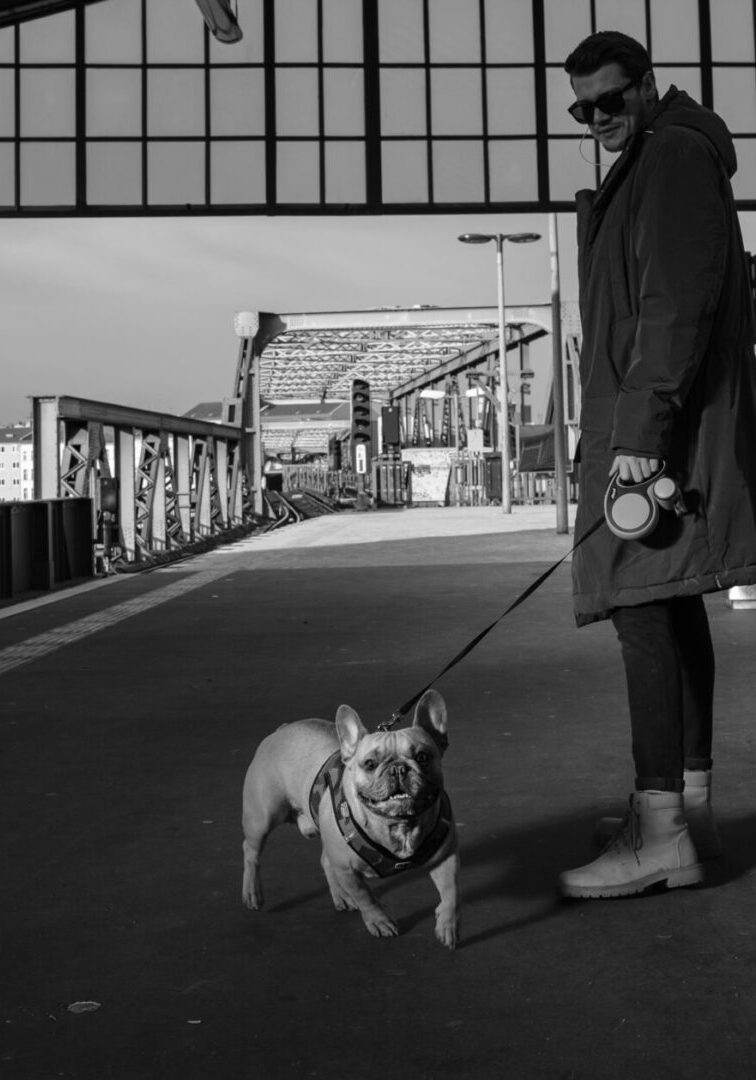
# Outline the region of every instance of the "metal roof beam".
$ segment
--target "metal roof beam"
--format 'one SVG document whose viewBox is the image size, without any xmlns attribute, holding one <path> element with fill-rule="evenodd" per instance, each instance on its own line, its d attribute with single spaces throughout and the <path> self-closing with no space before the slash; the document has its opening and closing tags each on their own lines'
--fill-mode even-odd
<svg viewBox="0 0 756 1080">
<path fill-rule="evenodd" d="M 236 336 L 245 337 L 259 335 L 266 344 L 282 334 L 293 331 L 315 331 L 349 329 L 382 329 L 418 327 L 482 325 L 498 326 L 498 310 L 495 306 L 442 308 L 438 307 L 357 311 L 275 314 L 259 312 L 237 312 L 234 321 Z M 505 318 L 506 323 L 530 323 L 541 326 L 551 333 L 551 303 L 525 307 L 506 307 Z"/>
<path fill-rule="evenodd" d="M 427 370 L 421 374 L 395 388 L 392 392 L 392 400 L 396 400 L 442 379 L 474 366 L 486 356 L 498 353 L 498 340 L 493 339 L 479 347 L 461 354 L 433 368 Z M 547 331 L 541 327 L 534 332 L 512 340 L 507 345 L 507 351 L 511 351 L 523 345 L 528 344 L 546 335 Z"/>
<path fill-rule="evenodd" d="M 368 380 L 376 392 L 392 393 L 417 379 L 420 385 L 475 364 L 474 349 L 482 350 L 479 355 L 488 355 L 496 351 L 499 323 L 498 307 L 416 307 L 282 314 L 242 311 L 235 314 L 235 332 L 242 340 L 242 348 L 251 348 L 258 367 L 261 398 L 321 397 L 337 393 L 348 396 L 350 379 L 358 374 Z M 506 324 L 541 336 L 552 331 L 552 304 L 540 304 L 506 308 Z"/>
</svg>

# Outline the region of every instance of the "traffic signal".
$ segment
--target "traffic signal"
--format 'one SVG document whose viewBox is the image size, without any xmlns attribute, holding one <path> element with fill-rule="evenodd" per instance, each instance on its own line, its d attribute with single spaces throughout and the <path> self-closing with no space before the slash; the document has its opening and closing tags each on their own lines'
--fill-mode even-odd
<svg viewBox="0 0 756 1080">
<path fill-rule="evenodd" d="M 351 398 L 351 438 L 353 467 L 358 474 L 365 474 L 369 471 L 372 454 L 372 436 L 370 390 L 369 384 L 365 379 L 353 379 Z"/>
<path fill-rule="evenodd" d="M 328 466 L 331 471 L 340 471 L 342 467 L 342 445 L 338 435 L 331 435 L 328 441 Z"/>
<path fill-rule="evenodd" d="M 401 441 L 399 407 L 395 405 L 385 406 L 381 409 L 382 422 L 382 436 L 384 447 L 398 448 Z"/>
<path fill-rule="evenodd" d="M 99 477 L 100 499 L 100 508 L 101 512 L 107 512 L 116 517 L 118 512 L 118 482 L 117 478 L 105 477 Z"/>
</svg>

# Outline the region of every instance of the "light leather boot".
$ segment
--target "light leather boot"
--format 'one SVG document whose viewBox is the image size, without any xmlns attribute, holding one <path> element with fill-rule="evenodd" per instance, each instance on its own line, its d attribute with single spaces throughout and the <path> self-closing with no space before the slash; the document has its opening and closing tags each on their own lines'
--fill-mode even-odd
<svg viewBox="0 0 756 1080">
<path fill-rule="evenodd" d="M 722 844 L 711 807 L 711 792 L 712 774 L 711 770 L 694 771 L 685 769 L 684 774 L 683 811 L 690 830 L 692 840 L 700 859 L 705 860 L 719 857 L 722 853 Z M 594 836 L 595 841 L 600 847 L 604 847 L 622 827 L 624 819 L 619 817 L 603 817 L 597 820 Z"/>
<path fill-rule="evenodd" d="M 598 858 L 587 865 L 561 873 L 558 886 L 564 896 L 576 898 L 608 898 L 636 895 L 657 884 L 665 884 L 669 888 L 689 886 L 701 883 L 704 875 L 683 815 L 683 800 L 681 794 L 657 791 L 634 792 L 630 797 L 628 810 L 623 825 Z"/>
</svg>

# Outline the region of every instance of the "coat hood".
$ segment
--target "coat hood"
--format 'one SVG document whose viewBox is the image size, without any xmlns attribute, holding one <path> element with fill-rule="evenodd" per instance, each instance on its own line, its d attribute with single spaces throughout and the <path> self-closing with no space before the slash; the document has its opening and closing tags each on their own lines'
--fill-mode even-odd
<svg viewBox="0 0 756 1080">
<path fill-rule="evenodd" d="M 659 103 L 651 117 L 647 130 L 660 131 L 669 126 L 675 125 L 693 129 L 704 135 L 713 145 L 722 161 L 728 177 L 732 177 L 737 167 L 737 158 L 732 138 L 726 124 L 717 114 L 694 101 L 687 93 L 671 86 Z"/>
</svg>

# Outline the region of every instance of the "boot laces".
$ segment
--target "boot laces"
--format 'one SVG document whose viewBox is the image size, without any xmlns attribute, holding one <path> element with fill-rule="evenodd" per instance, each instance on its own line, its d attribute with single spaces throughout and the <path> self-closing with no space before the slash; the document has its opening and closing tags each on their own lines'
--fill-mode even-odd
<svg viewBox="0 0 756 1080">
<path fill-rule="evenodd" d="M 613 850 L 618 851 L 631 850 L 637 863 L 640 864 L 639 852 L 643 845 L 643 840 L 640 821 L 640 815 L 634 803 L 632 794 L 629 798 L 629 806 L 616 833 L 607 845 L 606 851 Z"/>
</svg>

